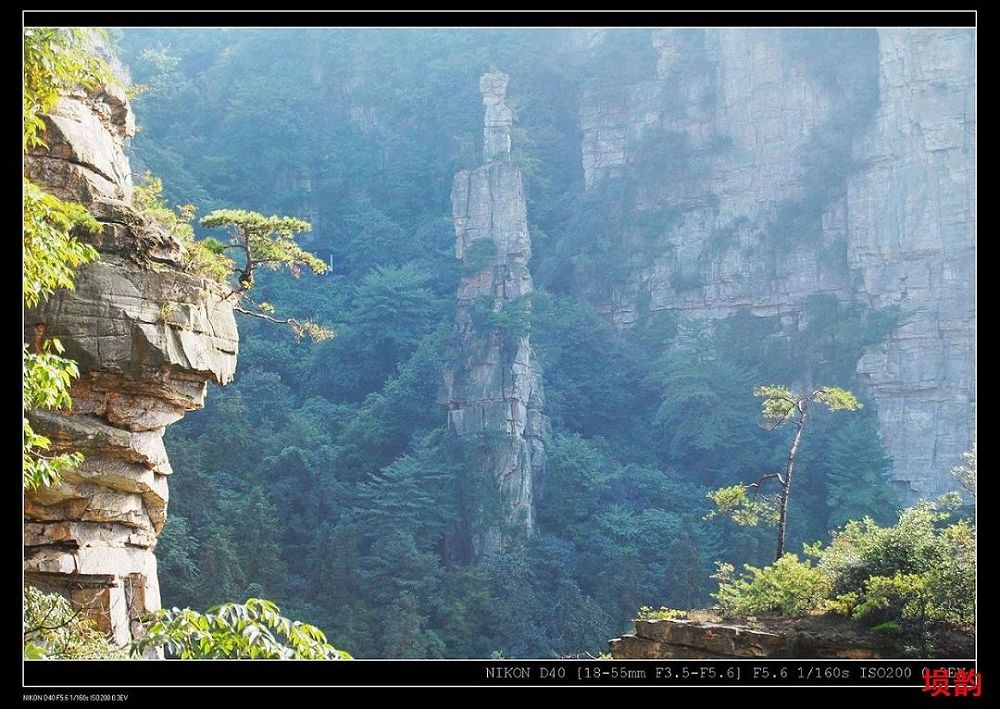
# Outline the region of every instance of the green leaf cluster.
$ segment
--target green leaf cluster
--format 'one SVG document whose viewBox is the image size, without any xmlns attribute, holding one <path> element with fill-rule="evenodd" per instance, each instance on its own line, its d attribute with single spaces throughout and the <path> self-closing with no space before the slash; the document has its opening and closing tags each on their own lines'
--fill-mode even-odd
<svg viewBox="0 0 1000 709">
<path fill-rule="evenodd" d="M 714 508 L 704 517 L 707 521 L 721 515 L 731 518 L 737 525 L 751 527 L 763 524 L 773 525 L 778 523 L 778 501 L 775 496 L 761 493 L 750 494 L 745 486 L 740 483 L 710 491 L 706 496 L 714 503 Z"/>
<path fill-rule="evenodd" d="M 311 231 L 311 226 L 308 222 L 292 217 L 273 215 L 269 216 L 246 210 L 222 209 L 213 211 L 200 220 L 202 226 L 210 228 L 227 228 L 232 236 L 231 244 L 245 251 L 246 260 L 245 267 L 261 265 L 272 270 L 286 268 L 296 277 L 304 266 L 316 274 L 324 274 L 328 268 L 324 262 L 300 247 L 294 240 L 295 234 Z"/>
<path fill-rule="evenodd" d="M 184 659 L 224 658 L 229 659 L 320 659 L 335 660 L 352 659 L 349 654 L 330 645 L 322 631 L 311 625 L 283 617 L 274 602 L 251 597 L 244 604 L 226 603 L 211 608 L 203 614 L 189 609 L 164 609 L 157 612 L 145 635 L 136 644 L 132 652 L 138 655 L 151 648 L 165 647 L 170 653 Z"/>
<path fill-rule="evenodd" d="M 99 224 L 82 205 L 58 199 L 25 178 L 23 184 L 22 290 L 24 306 L 32 309 L 60 288 L 73 288 L 75 269 L 97 258 L 96 249 L 78 239 L 76 234 L 99 231 Z M 45 126 L 42 116 L 53 108 L 61 94 L 82 88 L 91 89 L 111 79 L 105 64 L 85 50 L 86 34 L 80 29 L 26 28 L 24 34 L 23 152 L 46 147 L 43 136 Z M 61 475 L 82 461 L 80 454 L 47 455 L 52 441 L 33 430 L 26 412 L 38 408 L 59 409 L 71 405 L 69 388 L 78 371 L 75 363 L 60 356 L 63 350 L 58 340 L 52 339 L 30 348 L 25 344 L 22 349 L 22 388 L 23 418 L 22 467 L 24 488 L 33 489 L 57 483 Z"/>
<path fill-rule="evenodd" d="M 305 267 L 320 276 L 329 269 L 323 261 L 300 247 L 295 241 L 296 234 L 311 231 L 311 226 L 308 222 L 292 217 L 272 215 L 267 217 L 261 213 L 243 210 L 224 209 L 213 211 L 199 221 L 203 227 L 226 229 L 231 234 L 227 245 L 213 239 L 207 246 L 212 259 L 219 260 L 221 251 L 233 248 L 244 257 L 241 269 L 237 269 L 237 284 L 231 294 L 239 297 L 242 302 L 251 306 L 236 305 L 236 311 L 274 322 L 290 325 L 297 340 L 307 337 L 316 342 L 334 338 L 334 331 L 313 321 L 290 318 L 282 320 L 273 317 L 274 307 L 269 303 L 257 304 L 246 294 L 255 284 L 256 270 L 261 267 L 274 271 L 284 269 L 297 279 Z"/>
<path fill-rule="evenodd" d="M 28 350 L 27 344 L 23 344 L 22 355 L 23 433 L 22 460 L 23 487 L 28 491 L 57 484 L 64 473 L 80 464 L 84 460 L 81 453 L 47 454 L 52 444 L 49 438 L 35 432 L 26 413 L 34 409 L 56 409 L 68 407 L 72 402 L 69 391 L 72 382 L 79 374 L 76 363 L 59 355 L 63 350 L 57 338 L 44 342 L 42 352 L 33 353 Z"/>
<path fill-rule="evenodd" d="M 776 614 L 786 616 L 797 616 L 804 615 L 819 607 L 829 592 L 830 584 L 828 577 L 808 560 L 800 561 L 796 554 L 786 554 L 777 561 L 763 568 L 745 565 L 743 574 L 734 577 L 732 565 L 719 563 L 714 578 L 719 580 L 719 589 L 713 596 L 727 615 L 735 617 L 751 617 Z"/>
<path fill-rule="evenodd" d="M 521 296 L 506 302 L 499 310 L 490 310 L 487 315 L 487 322 L 490 327 L 501 334 L 504 339 L 510 342 L 515 342 L 531 334 L 531 302 L 529 296 Z"/>
<path fill-rule="evenodd" d="M 127 653 L 125 648 L 116 647 L 106 633 L 101 632 L 85 613 L 73 608 L 69 600 L 58 594 L 44 592 L 32 586 L 25 586 L 23 590 L 23 658 L 28 659 L 102 659 L 125 658 Z"/>
<path fill-rule="evenodd" d="M 97 252 L 93 247 L 82 242 L 74 236 L 74 230 L 96 233 L 100 228 L 97 222 L 82 205 L 61 200 L 46 192 L 26 178 L 23 183 L 23 289 L 24 305 L 34 307 L 41 301 L 49 297 L 58 288 L 73 288 L 73 276 L 76 268 L 97 258 Z"/>
<path fill-rule="evenodd" d="M 42 137 L 44 130 L 43 114 L 50 112 L 61 95 L 83 88 L 91 89 L 111 81 L 111 75 L 106 64 L 87 50 L 91 42 L 86 33 L 93 32 L 100 34 L 101 30 L 73 28 L 28 27 L 23 31 L 23 65 L 24 69 L 23 114 L 23 148 L 25 152 L 45 144 Z"/>
<path fill-rule="evenodd" d="M 811 549 L 819 559 L 819 566 L 833 582 L 829 608 L 873 624 L 894 620 L 910 631 L 923 632 L 933 621 L 945 621 L 969 628 L 975 623 L 975 527 L 966 519 L 953 519 L 953 499 L 943 498 L 938 501 L 925 501 L 902 512 L 896 525 L 882 528 L 869 518 L 850 522 L 835 534 L 832 543 L 824 549 Z"/>
</svg>

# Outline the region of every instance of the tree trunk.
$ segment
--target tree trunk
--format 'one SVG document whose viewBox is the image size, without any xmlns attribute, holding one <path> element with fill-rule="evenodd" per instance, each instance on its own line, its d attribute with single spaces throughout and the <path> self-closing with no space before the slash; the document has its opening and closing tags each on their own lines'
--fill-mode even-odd
<svg viewBox="0 0 1000 709">
<path fill-rule="evenodd" d="M 784 484 L 783 484 L 779 502 L 780 509 L 779 514 L 777 547 L 775 561 L 779 560 L 785 553 L 785 545 L 788 507 L 794 465 L 807 417 L 807 401 L 802 401 L 799 418 L 796 423 L 797 429 L 790 448 L 786 467 Z"/>
</svg>

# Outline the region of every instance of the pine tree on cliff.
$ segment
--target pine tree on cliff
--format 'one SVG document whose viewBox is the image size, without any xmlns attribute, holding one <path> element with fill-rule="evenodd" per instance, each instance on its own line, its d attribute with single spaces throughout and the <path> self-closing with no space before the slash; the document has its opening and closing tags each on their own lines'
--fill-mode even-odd
<svg viewBox="0 0 1000 709">
<path fill-rule="evenodd" d="M 738 525 L 755 526 L 763 521 L 777 525 L 776 561 L 785 554 L 789 503 L 796 461 L 812 405 L 819 404 L 834 412 L 859 410 L 863 406 L 851 392 L 841 388 L 825 386 L 816 388 L 804 393 L 795 393 L 787 388 L 773 385 L 756 387 L 754 395 L 764 399 L 762 406 L 762 427 L 771 432 L 789 422 L 795 431 L 789 445 L 784 471 L 762 475 L 757 481 L 746 485 L 738 484 L 709 492 L 708 497 L 716 504 L 716 509 L 709 513 L 708 519 L 720 514 L 731 517 Z M 764 493 L 764 485 L 774 480 L 778 486 L 777 493 L 770 497 Z"/>
</svg>

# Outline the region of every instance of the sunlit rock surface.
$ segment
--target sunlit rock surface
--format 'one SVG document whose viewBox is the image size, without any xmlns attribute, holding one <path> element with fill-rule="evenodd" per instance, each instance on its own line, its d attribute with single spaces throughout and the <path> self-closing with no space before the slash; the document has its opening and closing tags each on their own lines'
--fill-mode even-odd
<svg viewBox="0 0 1000 709">
<path fill-rule="evenodd" d="M 148 224 L 128 206 L 132 195 L 131 169 L 123 145 L 134 130 L 134 120 L 125 95 L 115 88 L 62 98 L 46 121 L 47 148 L 25 157 L 25 174 L 54 195 L 84 203 L 103 226 L 99 235 L 85 237 L 100 251 L 100 260 L 79 269 L 74 290 L 60 290 L 34 310 L 25 313 L 25 340 L 34 347 L 49 337 L 58 337 L 82 372 L 72 388 L 72 411 L 38 411 L 28 414 L 36 430 L 52 439 L 54 453 L 78 451 L 86 456 L 83 465 L 65 475 L 61 484 L 25 494 L 24 570 L 27 583 L 63 593 L 89 613 L 121 645 L 143 632 L 138 618 L 160 606 L 154 547 L 167 515 L 169 475 L 173 474 L 162 440 L 166 426 L 203 405 L 208 383 L 226 384 L 233 379 L 238 351 L 238 337 L 232 309 L 217 284 L 181 271 L 182 244 Z"/>
</svg>

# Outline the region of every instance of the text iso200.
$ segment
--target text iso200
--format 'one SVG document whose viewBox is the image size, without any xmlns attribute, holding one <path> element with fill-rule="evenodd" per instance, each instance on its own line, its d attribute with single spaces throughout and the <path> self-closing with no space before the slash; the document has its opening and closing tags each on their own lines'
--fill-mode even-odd
<svg viewBox="0 0 1000 709">
<path fill-rule="evenodd" d="M 912 668 L 903 666 L 860 666 L 860 673 L 861 679 L 908 679 L 912 677 Z"/>
</svg>

